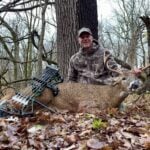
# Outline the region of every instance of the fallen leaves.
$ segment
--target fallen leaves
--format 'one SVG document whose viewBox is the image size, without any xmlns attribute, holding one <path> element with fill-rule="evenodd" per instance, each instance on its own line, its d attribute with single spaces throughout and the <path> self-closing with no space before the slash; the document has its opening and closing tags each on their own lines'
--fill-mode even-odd
<svg viewBox="0 0 150 150">
<path fill-rule="evenodd" d="M 97 139 L 89 139 L 87 142 L 87 146 L 88 148 L 97 149 L 101 149 L 105 147 L 106 145 L 106 143 L 105 142 L 101 142 Z"/>
<path fill-rule="evenodd" d="M 126 150 L 130 149 L 141 150 L 150 150 L 150 121 L 148 117 L 143 115 L 143 108 L 142 111 L 142 116 L 139 110 L 133 108 L 132 111 L 120 112 L 116 109 L 111 109 L 100 111 L 97 115 L 81 113 L 73 113 L 65 112 L 57 114 L 52 114 L 49 112 L 38 112 L 32 117 L 17 118 L 17 117 L 4 118 L 0 118 L 0 149 L 23 150 L 29 150 L 33 149 L 42 150 L 48 149 L 49 150 L 57 149 L 62 150 L 90 150 L 94 149 L 107 150 Z"/>
</svg>

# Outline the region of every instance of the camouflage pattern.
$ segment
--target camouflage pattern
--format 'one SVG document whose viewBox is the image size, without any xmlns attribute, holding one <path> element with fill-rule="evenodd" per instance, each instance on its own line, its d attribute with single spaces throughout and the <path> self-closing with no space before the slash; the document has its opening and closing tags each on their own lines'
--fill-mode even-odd
<svg viewBox="0 0 150 150">
<path fill-rule="evenodd" d="M 106 49 L 101 48 L 98 44 L 98 43 L 93 42 L 93 47 L 87 51 L 88 50 L 84 51 L 84 49 L 80 48 L 78 52 L 71 57 L 69 66 L 68 75 L 68 81 L 75 82 L 85 83 L 94 84 L 106 84 L 107 80 L 109 83 L 109 78 L 113 76 L 117 76 L 118 75 L 114 74 L 108 70 L 104 64 L 104 51 L 106 51 Z M 108 61 L 109 61 L 108 63 L 110 68 L 117 68 L 117 64 L 114 60 L 109 51 L 107 51 L 107 55 L 110 55 Z"/>
</svg>

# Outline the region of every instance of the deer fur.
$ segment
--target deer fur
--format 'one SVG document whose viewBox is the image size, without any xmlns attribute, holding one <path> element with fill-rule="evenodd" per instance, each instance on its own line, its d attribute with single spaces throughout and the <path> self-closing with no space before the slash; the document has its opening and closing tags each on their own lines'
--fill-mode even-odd
<svg viewBox="0 0 150 150">
<path fill-rule="evenodd" d="M 119 83 L 115 85 L 95 85 L 76 83 L 63 83 L 58 86 L 60 90 L 58 96 L 52 98 L 51 103 L 50 105 L 59 109 L 66 109 L 72 112 L 88 112 L 105 109 L 111 107 L 118 107 L 123 100 L 127 97 L 128 93 L 124 91 L 124 90 L 121 86 L 121 84 Z"/>
<path fill-rule="evenodd" d="M 16 93 L 14 89 L 15 88 L 7 88 L 2 91 L 3 96 L 4 97 L 0 98 L 2 102 L 3 99 L 5 101 L 6 99 L 6 101 L 12 98 L 12 95 L 13 97 Z"/>
<path fill-rule="evenodd" d="M 43 103 L 52 108 L 55 108 L 61 110 L 67 110 L 71 112 L 93 112 L 107 108 L 118 107 L 121 103 L 128 95 L 128 86 L 129 84 L 125 78 L 125 81 L 123 76 L 115 78 L 114 83 L 111 85 L 94 85 L 90 84 L 74 83 L 62 83 L 58 84 L 59 92 L 57 96 L 53 96 L 52 91 L 51 93 L 50 89 L 45 89 L 40 96 L 41 97 L 37 97 L 38 100 Z"/>
<path fill-rule="evenodd" d="M 121 104 L 121 103 L 128 95 L 128 88 L 127 88 L 129 84 L 125 78 L 121 76 L 122 77 L 115 78 L 114 83 L 111 85 L 94 85 L 90 84 L 72 83 L 68 83 L 66 82 L 58 84 L 58 86 L 59 92 L 57 96 L 54 96 L 51 90 L 47 88 L 42 92 L 40 96 L 36 97 L 36 99 L 44 104 L 49 107 L 58 109 L 59 110 L 67 110 L 71 112 L 93 112 L 108 108 L 117 107 Z M 10 98 L 13 94 L 15 95 L 12 91 Z M 18 104 L 14 106 L 18 108 Z M 32 89 L 31 92 L 32 94 Z"/>
</svg>

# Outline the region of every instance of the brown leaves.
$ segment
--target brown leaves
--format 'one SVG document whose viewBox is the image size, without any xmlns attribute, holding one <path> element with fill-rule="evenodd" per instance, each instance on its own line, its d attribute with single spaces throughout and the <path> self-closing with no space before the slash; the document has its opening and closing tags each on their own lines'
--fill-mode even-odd
<svg viewBox="0 0 150 150">
<path fill-rule="evenodd" d="M 87 142 L 87 146 L 88 148 L 97 149 L 101 149 L 105 147 L 106 145 L 106 143 L 105 142 L 101 142 L 97 139 L 89 139 Z"/>
<path fill-rule="evenodd" d="M 57 114 L 52 114 L 49 112 L 37 112 L 34 117 L 18 118 L 0 119 L 0 149 L 9 149 L 16 150 L 23 149 L 21 150 L 32 149 L 38 149 L 43 150 L 47 149 L 76 150 L 90 150 L 94 149 L 109 150 L 124 150 L 131 149 L 146 150 L 150 149 L 150 133 L 149 118 L 145 116 L 141 115 L 139 110 L 133 109 L 131 111 L 121 113 L 116 109 L 109 109 L 100 112 L 96 115 L 91 114 L 77 113 L 76 114 L 65 112 Z M 94 122 L 97 128 L 93 129 L 93 124 Z"/>
</svg>

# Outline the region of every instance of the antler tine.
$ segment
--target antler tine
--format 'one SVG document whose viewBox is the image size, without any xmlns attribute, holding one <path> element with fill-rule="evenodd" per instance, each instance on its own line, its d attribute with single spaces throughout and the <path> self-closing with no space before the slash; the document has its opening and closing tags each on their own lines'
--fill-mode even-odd
<svg viewBox="0 0 150 150">
<path fill-rule="evenodd" d="M 121 75 L 123 75 L 123 72 L 122 71 L 117 69 L 118 70 L 110 68 L 108 64 L 108 60 L 106 63 L 106 65 L 107 69 L 113 72 L 117 73 Z"/>
<path fill-rule="evenodd" d="M 107 69 L 111 71 L 119 74 L 122 75 L 124 73 L 122 71 L 113 69 L 109 67 L 108 61 L 111 55 L 109 52 L 109 54 L 105 54 L 108 52 L 106 50 L 104 53 L 104 64 L 106 65 Z"/>
<path fill-rule="evenodd" d="M 146 66 L 140 69 L 143 71 L 150 67 L 150 64 Z"/>
</svg>

